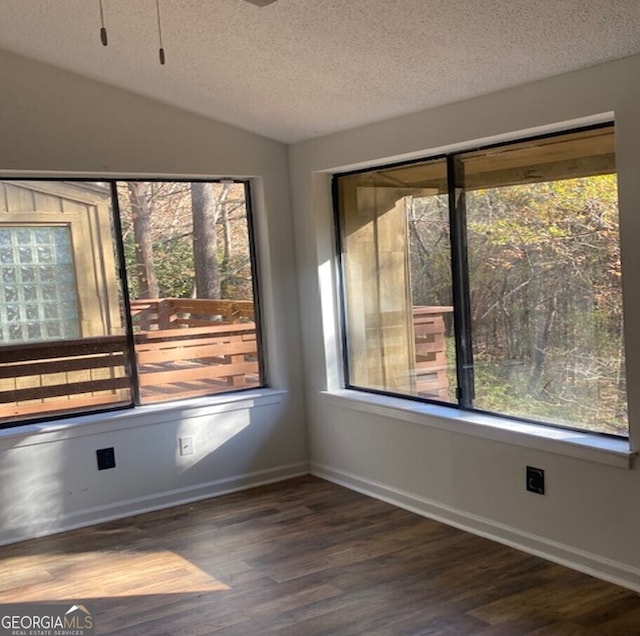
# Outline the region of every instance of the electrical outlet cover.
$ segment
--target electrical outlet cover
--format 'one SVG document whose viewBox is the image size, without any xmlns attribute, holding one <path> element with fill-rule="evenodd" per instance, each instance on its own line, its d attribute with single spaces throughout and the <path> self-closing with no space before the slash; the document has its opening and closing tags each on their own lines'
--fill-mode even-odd
<svg viewBox="0 0 640 636">
<path fill-rule="evenodd" d="M 97 462 L 98 470 L 103 470 L 108 469 L 115 468 L 116 465 L 114 447 L 105 448 L 96 450 Z"/>
<path fill-rule="evenodd" d="M 545 482 L 544 471 L 543 469 L 527 466 L 526 469 L 526 490 L 533 493 L 544 495 L 545 493 Z"/>
<path fill-rule="evenodd" d="M 191 455 L 195 453 L 193 438 L 191 437 L 181 437 L 179 439 L 180 455 L 182 456 Z"/>
</svg>

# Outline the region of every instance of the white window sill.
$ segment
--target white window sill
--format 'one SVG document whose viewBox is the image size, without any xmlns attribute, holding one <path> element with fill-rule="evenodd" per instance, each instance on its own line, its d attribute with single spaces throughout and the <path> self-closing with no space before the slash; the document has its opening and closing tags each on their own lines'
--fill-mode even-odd
<svg viewBox="0 0 640 636">
<path fill-rule="evenodd" d="M 132 408 L 71 416 L 59 419 L 34 423 L 19 424 L 10 428 L 0 429 L 0 450 L 17 447 L 46 443 L 101 433 L 107 433 L 181 419 L 198 417 L 237 410 L 251 409 L 283 403 L 287 391 L 265 388 L 246 391 L 214 395 L 169 402 L 138 406 Z"/>
<path fill-rule="evenodd" d="M 526 423 L 515 420 L 470 412 L 438 405 L 422 403 L 395 397 L 367 393 L 354 390 L 345 389 L 333 391 L 324 391 L 323 395 L 332 406 L 388 417 L 447 431 L 525 447 L 623 468 L 631 468 L 635 453 L 631 450 L 628 440 L 612 438 L 586 432 L 571 431 L 550 426 Z"/>
</svg>

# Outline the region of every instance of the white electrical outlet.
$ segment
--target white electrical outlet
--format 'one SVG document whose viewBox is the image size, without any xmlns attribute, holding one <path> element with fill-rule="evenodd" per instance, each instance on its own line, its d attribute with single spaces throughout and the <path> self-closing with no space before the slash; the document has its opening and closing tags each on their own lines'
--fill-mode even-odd
<svg viewBox="0 0 640 636">
<path fill-rule="evenodd" d="M 180 437 L 179 440 L 180 455 L 182 456 L 191 455 L 195 453 L 193 438 L 191 437 Z"/>
</svg>

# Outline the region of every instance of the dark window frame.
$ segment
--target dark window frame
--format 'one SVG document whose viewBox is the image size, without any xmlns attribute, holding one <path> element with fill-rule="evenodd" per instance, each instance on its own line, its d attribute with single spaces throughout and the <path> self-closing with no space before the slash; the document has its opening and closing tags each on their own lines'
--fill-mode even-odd
<svg viewBox="0 0 640 636">
<path fill-rule="evenodd" d="M 560 423 L 552 423 L 525 417 L 480 409 L 473 405 L 474 391 L 474 373 L 469 284 L 470 279 L 467 258 L 467 226 L 462 171 L 458 164 L 458 159 L 468 153 L 508 147 L 519 144 L 551 139 L 568 135 L 603 129 L 615 130 L 615 121 L 606 121 L 601 123 L 558 130 L 552 132 L 513 138 L 506 141 L 463 147 L 451 152 L 426 155 L 406 161 L 395 161 L 332 174 L 331 184 L 339 318 L 344 388 L 370 394 L 398 398 L 412 402 L 443 406 L 464 412 L 495 417 L 501 420 L 517 421 L 545 427 L 579 432 L 610 439 L 629 439 L 629 434 L 623 435 L 574 427 Z M 455 392 L 456 403 L 425 397 L 357 385 L 350 382 L 347 312 L 347 297 L 345 281 L 344 250 L 341 229 L 339 195 L 339 182 L 341 178 L 415 165 L 438 160 L 447 162 L 447 185 L 449 202 L 450 254 L 452 277 L 453 312 L 457 386 Z"/>
<path fill-rule="evenodd" d="M 44 422 L 58 421 L 78 417 L 124 411 L 134 411 L 145 404 L 141 399 L 135 348 L 134 332 L 131 311 L 131 301 L 122 232 L 122 226 L 117 184 L 132 182 L 155 183 L 230 183 L 242 185 L 244 191 L 249 259 L 256 342 L 258 354 L 257 362 L 259 379 L 258 385 L 225 389 L 194 397 L 178 397 L 153 403 L 161 408 L 164 404 L 169 408 L 178 401 L 191 401 L 206 398 L 220 398 L 268 388 L 267 359 L 264 334 L 263 313 L 261 307 L 259 254 L 252 188 L 252 180 L 248 178 L 220 177 L 216 178 L 164 177 L 113 177 L 89 176 L 85 177 L 71 176 L 15 176 L 1 175 L 0 180 L 26 183 L 59 182 L 86 184 L 101 183 L 108 187 L 109 193 L 114 237 L 116 276 L 121 286 L 121 302 L 124 315 L 123 333 L 127 341 L 126 349 L 127 359 L 126 370 L 129 383 L 130 399 L 127 404 L 117 404 L 83 408 L 64 412 L 44 412 L 6 421 L 0 417 L 0 430 L 16 428 Z M 0 357 L 2 352 L 3 343 L 0 343 Z"/>
</svg>

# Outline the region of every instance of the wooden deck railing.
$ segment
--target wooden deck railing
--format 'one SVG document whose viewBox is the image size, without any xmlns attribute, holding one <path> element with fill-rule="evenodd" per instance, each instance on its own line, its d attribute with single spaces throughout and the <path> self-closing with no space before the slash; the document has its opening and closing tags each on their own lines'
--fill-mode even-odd
<svg viewBox="0 0 640 636">
<path fill-rule="evenodd" d="M 142 401 L 149 402 L 197 396 L 242 387 L 258 386 L 260 382 L 258 353 L 255 324 L 251 322 L 239 324 L 215 324 L 204 327 L 192 327 L 145 331 L 135 334 L 135 347 Z"/>
<path fill-rule="evenodd" d="M 52 341 L 3 346 L 1 352 L 0 375 L 0 418 L 12 419 L 30 415 L 80 410 L 92 406 L 126 404 L 130 399 L 130 382 L 127 372 L 129 366 L 126 337 L 122 336 L 105 336 L 74 340 Z"/>
<path fill-rule="evenodd" d="M 452 398 L 449 394 L 448 367 L 446 351 L 445 328 L 445 315 L 453 311 L 453 307 L 447 306 L 413 306 L 413 320 L 415 348 L 415 373 L 416 391 L 419 396 L 448 401 Z"/>
<path fill-rule="evenodd" d="M 141 399 L 145 403 L 203 395 L 243 387 L 259 386 L 261 380 L 255 322 L 252 302 L 198 300 L 194 299 L 135 300 L 132 305 L 136 362 Z M 130 401 L 130 361 L 126 336 L 106 336 L 71 340 L 3 346 L 0 361 L 0 418 L 19 418 L 31 415 L 80 410 L 91 406 L 125 404 Z M 452 307 L 413 307 L 416 391 L 420 396 L 449 400 L 444 317 Z"/>
<path fill-rule="evenodd" d="M 131 309 L 134 326 L 137 330 L 142 331 L 162 330 L 180 327 L 195 327 L 223 323 L 249 322 L 254 321 L 254 303 L 249 301 L 216 300 L 179 298 L 167 298 L 165 299 L 143 299 L 131 301 Z"/>
<path fill-rule="evenodd" d="M 259 364 L 253 302 L 247 301 L 170 298 L 132 301 L 131 308 L 135 334 L 135 348 L 142 402 L 151 402 L 203 395 L 236 388 L 256 386 L 260 385 Z"/>
<path fill-rule="evenodd" d="M 256 332 L 252 302 L 181 299 L 133 300 L 134 346 L 141 400 L 145 403 L 204 395 L 236 388 L 260 386 L 260 374 Z M 94 406 L 128 404 L 131 400 L 131 368 L 134 361 L 129 358 L 127 338 L 123 335 L 2 346 L 0 360 L 0 418 L 9 421 L 37 414 L 73 412 Z"/>
</svg>

